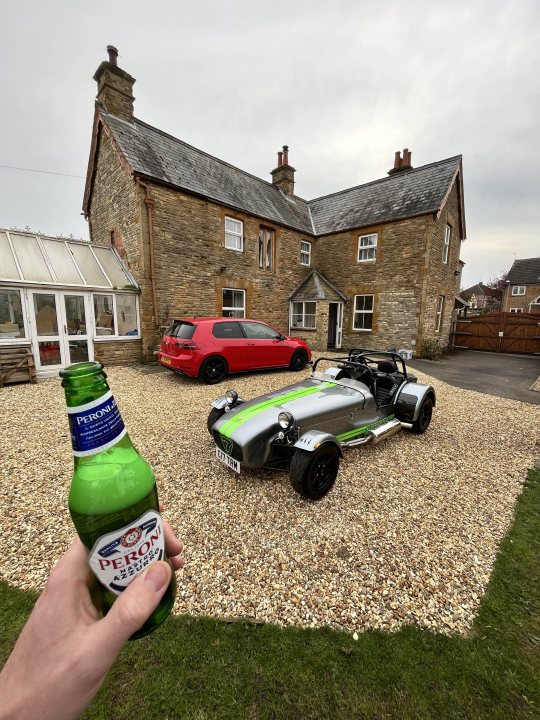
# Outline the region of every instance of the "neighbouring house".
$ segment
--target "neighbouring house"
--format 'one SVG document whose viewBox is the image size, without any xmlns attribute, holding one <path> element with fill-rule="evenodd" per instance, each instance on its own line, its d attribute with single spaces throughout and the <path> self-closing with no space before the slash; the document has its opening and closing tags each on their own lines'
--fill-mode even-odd
<svg viewBox="0 0 540 720">
<path fill-rule="evenodd" d="M 4 349 L 7 354 L 25 348 L 32 352 L 38 376 L 56 375 L 59 369 L 71 363 L 99 359 L 105 362 L 140 360 L 142 343 L 139 322 L 139 287 L 113 246 L 61 238 L 48 237 L 24 231 L 0 229 L 0 350 Z"/>
<path fill-rule="evenodd" d="M 507 312 L 523 313 L 540 313 L 540 257 L 515 260 L 507 276 L 507 286 L 504 292 L 503 299 L 503 310 Z"/>
<path fill-rule="evenodd" d="M 98 88 L 83 209 L 89 222 L 91 243 L 113 245 L 140 286 L 141 359 L 150 361 L 164 329 L 175 316 L 237 316 L 263 319 L 294 336 L 305 337 L 315 349 L 361 346 L 377 348 L 416 348 L 424 338 L 438 338 L 444 346 L 448 343 L 461 269 L 460 246 L 465 237 L 462 161 L 459 155 L 413 169 L 410 151 L 397 152 L 387 177 L 309 201 L 295 194 L 295 170 L 290 163 L 287 145 L 280 152 L 269 183 L 133 117 L 133 77 L 117 66 L 117 51 L 109 45 L 109 60 L 102 62 L 94 76 Z"/>
<path fill-rule="evenodd" d="M 471 310 L 479 310 L 487 308 L 490 310 L 497 311 L 501 309 L 502 292 L 497 289 L 489 287 L 483 283 L 479 283 L 460 291 L 460 296 L 463 300 L 467 301 L 468 305 Z"/>
</svg>

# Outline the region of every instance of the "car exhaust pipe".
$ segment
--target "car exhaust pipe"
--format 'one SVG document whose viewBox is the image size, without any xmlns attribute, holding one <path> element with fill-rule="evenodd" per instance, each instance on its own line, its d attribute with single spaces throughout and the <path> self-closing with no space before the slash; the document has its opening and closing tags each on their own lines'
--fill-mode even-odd
<svg viewBox="0 0 540 720">
<path fill-rule="evenodd" d="M 394 419 L 372 430 L 369 435 L 371 444 L 377 444 L 383 440 L 399 432 L 402 428 L 401 422 L 398 419 Z"/>
</svg>

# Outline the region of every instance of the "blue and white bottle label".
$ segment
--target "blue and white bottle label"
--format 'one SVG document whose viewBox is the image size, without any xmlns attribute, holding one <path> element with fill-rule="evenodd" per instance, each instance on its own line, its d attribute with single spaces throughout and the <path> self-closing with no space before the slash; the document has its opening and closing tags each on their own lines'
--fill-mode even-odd
<svg viewBox="0 0 540 720">
<path fill-rule="evenodd" d="M 127 432 L 112 393 L 110 391 L 91 402 L 79 406 L 67 408 L 74 455 L 78 457 L 83 457 L 96 454 L 111 447 L 119 441 Z"/>
<path fill-rule="evenodd" d="M 100 537 L 94 545 L 90 553 L 88 562 L 92 571 L 98 579 L 106 588 L 117 596 L 121 594 L 131 582 L 151 564 L 164 558 L 165 550 L 163 522 L 159 513 L 154 510 L 149 510 L 132 523 Z"/>
</svg>

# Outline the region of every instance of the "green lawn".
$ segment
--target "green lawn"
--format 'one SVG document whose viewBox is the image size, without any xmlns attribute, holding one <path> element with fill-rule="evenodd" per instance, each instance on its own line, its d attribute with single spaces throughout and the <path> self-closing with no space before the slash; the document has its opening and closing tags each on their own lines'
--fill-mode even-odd
<svg viewBox="0 0 540 720">
<path fill-rule="evenodd" d="M 471 639 L 442 636 L 411 627 L 394 634 L 367 631 L 355 642 L 350 635 L 325 629 L 311 630 L 280 629 L 274 626 L 231 623 L 185 617 L 170 619 L 150 637 L 129 644 L 121 655 L 85 718 L 170 718 L 250 720 L 272 718 L 318 719 L 387 718 L 479 718 L 508 720 L 540 717 L 540 470 L 531 471 L 517 505 L 515 523 L 501 545 L 488 591 L 483 599 Z M 0 583 L 0 659 L 4 662 L 34 602 L 36 596 L 13 589 Z"/>
</svg>

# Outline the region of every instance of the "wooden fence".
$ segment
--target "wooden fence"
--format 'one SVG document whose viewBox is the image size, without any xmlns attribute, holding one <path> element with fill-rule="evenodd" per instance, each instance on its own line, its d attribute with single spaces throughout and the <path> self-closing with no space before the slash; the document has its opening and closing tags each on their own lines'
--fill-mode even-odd
<svg viewBox="0 0 540 720">
<path fill-rule="evenodd" d="M 455 323 L 453 333 L 453 346 L 470 349 L 506 353 L 533 354 L 540 354 L 540 315 L 525 313 L 492 312 L 488 314 L 472 317 L 458 317 Z"/>
</svg>

